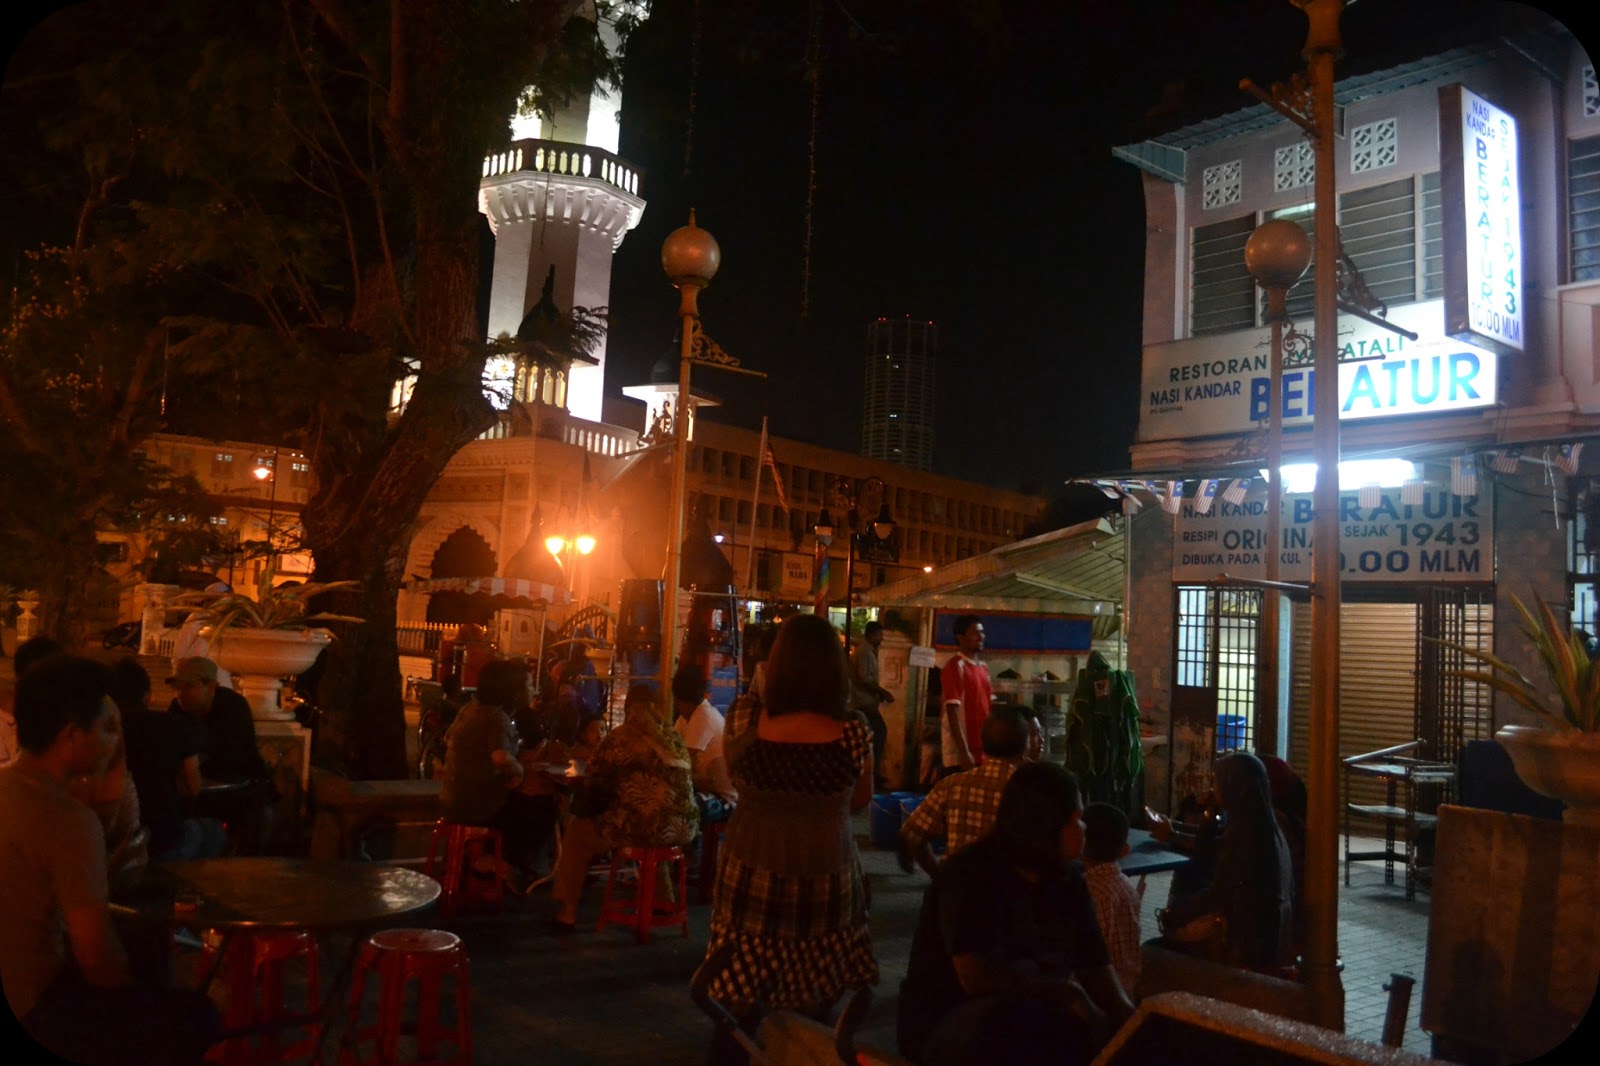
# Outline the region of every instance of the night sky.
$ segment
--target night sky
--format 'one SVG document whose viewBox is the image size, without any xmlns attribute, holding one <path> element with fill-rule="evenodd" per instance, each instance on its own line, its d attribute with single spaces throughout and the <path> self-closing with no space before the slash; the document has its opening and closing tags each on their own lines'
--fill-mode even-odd
<svg viewBox="0 0 1600 1066">
<path fill-rule="evenodd" d="M 705 370 L 697 380 L 726 401 L 710 417 L 755 427 L 766 414 L 775 434 L 853 451 L 858 448 L 866 324 L 880 316 L 930 318 L 940 326 L 935 470 L 951 475 L 1054 494 L 1073 475 L 1124 468 L 1134 430 L 1140 350 L 1144 216 L 1138 170 L 1111 157 L 1111 147 L 1255 102 L 1236 88 L 1242 76 L 1266 85 L 1300 68 L 1306 18 L 1287 0 L 1123 0 L 1085 4 L 1051 0 L 819 0 L 821 51 L 808 309 L 803 307 L 812 99 L 806 64 L 810 4 L 764 0 L 699 0 L 701 28 L 693 32 L 693 0 L 659 0 L 629 48 L 620 154 L 644 168 L 645 217 L 616 255 L 611 302 L 610 393 L 649 379 L 651 365 L 675 351 L 676 297 L 658 265 L 661 241 L 694 209 L 722 246 L 722 270 L 700 301 L 705 330 L 728 351 L 771 377 L 763 383 Z M 1346 11 L 1343 75 L 1435 52 L 1476 15 L 1510 7 L 1500 0 L 1363 0 Z M 692 54 L 698 52 L 691 140 L 686 137 Z M 950 14 L 978 6 L 999 14 L 987 23 Z M 1 251 L 10 262 L 18 251 L 14 236 Z"/>
<path fill-rule="evenodd" d="M 858 448 L 866 324 L 877 316 L 928 318 L 941 326 L 935 468 L 940 473 L 1054 494 L 1074 474 L 1125 468 L 1136 419 L 1145 220 L 1139 171 L 1111 157 L 1110 149 L 1182 123 L 1255 104 L 1236 84 L 1245 76 L 1265 86 L 1301 68 L 1306 17 L 1287 0 L 1002 3 L 1007 24 L 989 41 L 969 25 L 928 19 L 933 3 L 826 2 L 809 315 L 801 308 L 811 104 L 805 66 L 806 11 L 735 35 L 702 25 L 691 173 L 685 177 L 683 108 L 689 92 L 690 0 L 660 0 L 630 59 L 621 153 L 645 167 L 648 208 L 615 259 L 609 377 L 613 388 L 642 379 L 673 343 L 675 296 L 659 270 L 659 246 L 692 207 L 723 248 L 722 270 L 700 299 L 704 327 L 725 349 L 772 376 L 761 384 L 706 370 L 701 379 L 727 402 L 710 416 L 757 426 L 765 413 L 777 434 L 853 451 Z M 1364 0 L 1345 11 L 1345 75 L 1383 55 L 1398 63 L 1494 4 Z M 716 5 L 700 0 L 705 20 Z"/>
</svg>

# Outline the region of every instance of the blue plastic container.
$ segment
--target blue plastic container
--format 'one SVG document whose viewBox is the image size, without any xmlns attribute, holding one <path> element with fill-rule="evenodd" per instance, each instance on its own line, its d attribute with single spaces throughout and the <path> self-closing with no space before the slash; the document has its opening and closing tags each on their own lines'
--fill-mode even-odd
<svg viewBox="0 0 1600 1066">
<path fill-rule="evenodd" d="M 1216 739 L 1216 751 L 1221 752 L 1240 750 L 1245 747 L 1245 735 L 1246 717 L 1241 715 L 1219 715 L 1217 720 Z"/>
</svg>

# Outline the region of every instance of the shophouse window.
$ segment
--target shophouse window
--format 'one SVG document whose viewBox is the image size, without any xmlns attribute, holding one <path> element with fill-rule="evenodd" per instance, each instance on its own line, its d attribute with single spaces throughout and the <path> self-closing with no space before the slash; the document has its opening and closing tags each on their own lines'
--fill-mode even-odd
<svg viewBox="0 0 1600 1066">
<path fill-rule="evenodd" d="M 1342 194 L 1338 222 L 1342 245 L 1373 295 L 1386 306 L 1396 306 L 1442 296 L 1442 212 L 1439 176 L 1435 171 Z M 1257 224 L 1253 215 L 1193 230 L 1192 267 L 1192 335 L 1197 336 L 1251 328 L 1265 322 L 1266 294 L 1258 291 L 1243 263 L 1243 247 Z M 1313 314 L 1315 271 L 1310 268 L 1288 292 L 1287 310 L 1291 319 L 1308 323 Z M 1302 203 L 1263 214 L 1262 221 L 1284 219 L 1296 222 L 1310 234 L 1314 227 L 1314 204 Z M 1594 267 L 1600 277 L 1600 166 L 1595 166 Z"/>
<path fill-rule="evenodd" d="M 1343 249 L 1355 264 L 1371 294 L 1389 307 L 1442 296 L 1442 217 L 1439 175 L 1433 172 L 1346 193 L 1341 196 L 1339 225 Z"/>
<path fill-rule="evenodd" d="M 1600 280 L 1600 135 L 1571 141 L 1568 170 L 1570 245 L 1570 282 Z"/>
<path fill-rule="evenodd" d="M 234 457 L 232 453 L 222 452 L 214 452 L 211 467 L 211 473 L 214 478 L 227 480 L 232 477 Z"/>
<path fill-rule="evenodd" d="M 1250 328 L 1255 324 L 1255 285 L 1244 266 L 1244 245 L 1257 224 L 1254 214 L 1198 227 L 1192 233 L 1191 333 L 1195 336 L 1223 333 Z"/>
<path fill-rule="evenodd" d="M 750 481 L 754 479 L 755 473 L 755 461 L 752 456 L 744 455 L 739 456 L 739 478 L 743 481 Z"/>
</svg>

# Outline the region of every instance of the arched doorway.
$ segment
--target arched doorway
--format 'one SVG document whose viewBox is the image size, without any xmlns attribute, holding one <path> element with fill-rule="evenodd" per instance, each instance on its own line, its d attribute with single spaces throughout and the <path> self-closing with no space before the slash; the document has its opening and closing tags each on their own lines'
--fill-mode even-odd
<svg viewBox="0 0 1600 1066">
<path fill-rule="evenodd" d="M 492 548 L 477 531 L 466 525 L 451 533 L 434 553 L 431 568 L 431 578 L 470 577 L 488 577 L 496 574 L 497 564 Z M 482 597 L 460 592 L 442 591 L 429 596 L 425 619 L 431 623 L 461 624 L 468 623 L 487 625 L 492 621 L 495 608 Z"/>
</svg>

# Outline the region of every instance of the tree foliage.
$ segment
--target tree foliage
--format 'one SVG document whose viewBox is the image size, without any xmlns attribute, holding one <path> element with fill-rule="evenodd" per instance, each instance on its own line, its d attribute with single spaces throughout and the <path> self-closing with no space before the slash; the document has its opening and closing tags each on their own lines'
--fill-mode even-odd
<svg viewBox="0 0 1600 1066">
<path fill-rule="evenodd" d="M 5 447 L 24 449 L 43 478 L 46 453 L 62 453 L 68 478 L 133 461 L 139 442 L 162 423 L 154 390 L 156 368 L 164 366 L 168 421 L 174 429 L 235 439 L 271 439 L 306 451 L 317 486 L 301 518 L 320 582 L 351 581 L 319 608 L 368 619 L 337 643 L 322 680 L 325 708 L 338 714 L 348 760 L 360 772 L 393 777 L 404 772 L 403 718 L 394 636 L 395 598 L 419 508 L 450 456 L 496 417 L 481 384 L 486 347 L 477 311 L 480 237 L 476 190 L 484 154 L 508 140 L 507 118 L 519 102 L 548 106 L 615 72 L 593 21 L 577 17 L 584 0 L 265 0 L 90 3 L 67 9 L 38 29 L 8 75 L 6 109 L 20 108 L 41 130 L 30 164 L 34 191 L 71 225 L 61 237 L 56 306 L 70 319 L 68 298 L 95 310 L 82 325 L 73 322 L 32 374 L 0 367 L 0 417 L 7 423 Z M 48 404 L 81 403 L 85 391 L 102 402 L 77 416 L 109 419 L 88 450 L 62 450 L 76 423 L 43 416 Z M 71 378 L 72 351 L 116 352 L 96 373 Z M 403 413 L 388 407 L 395 381 L 416 373 Z M 60 368 L 80 399 L 44 388 Z M 75 517 L 92 538 L 95 521 L 78 507 Z"/>
</svg>

